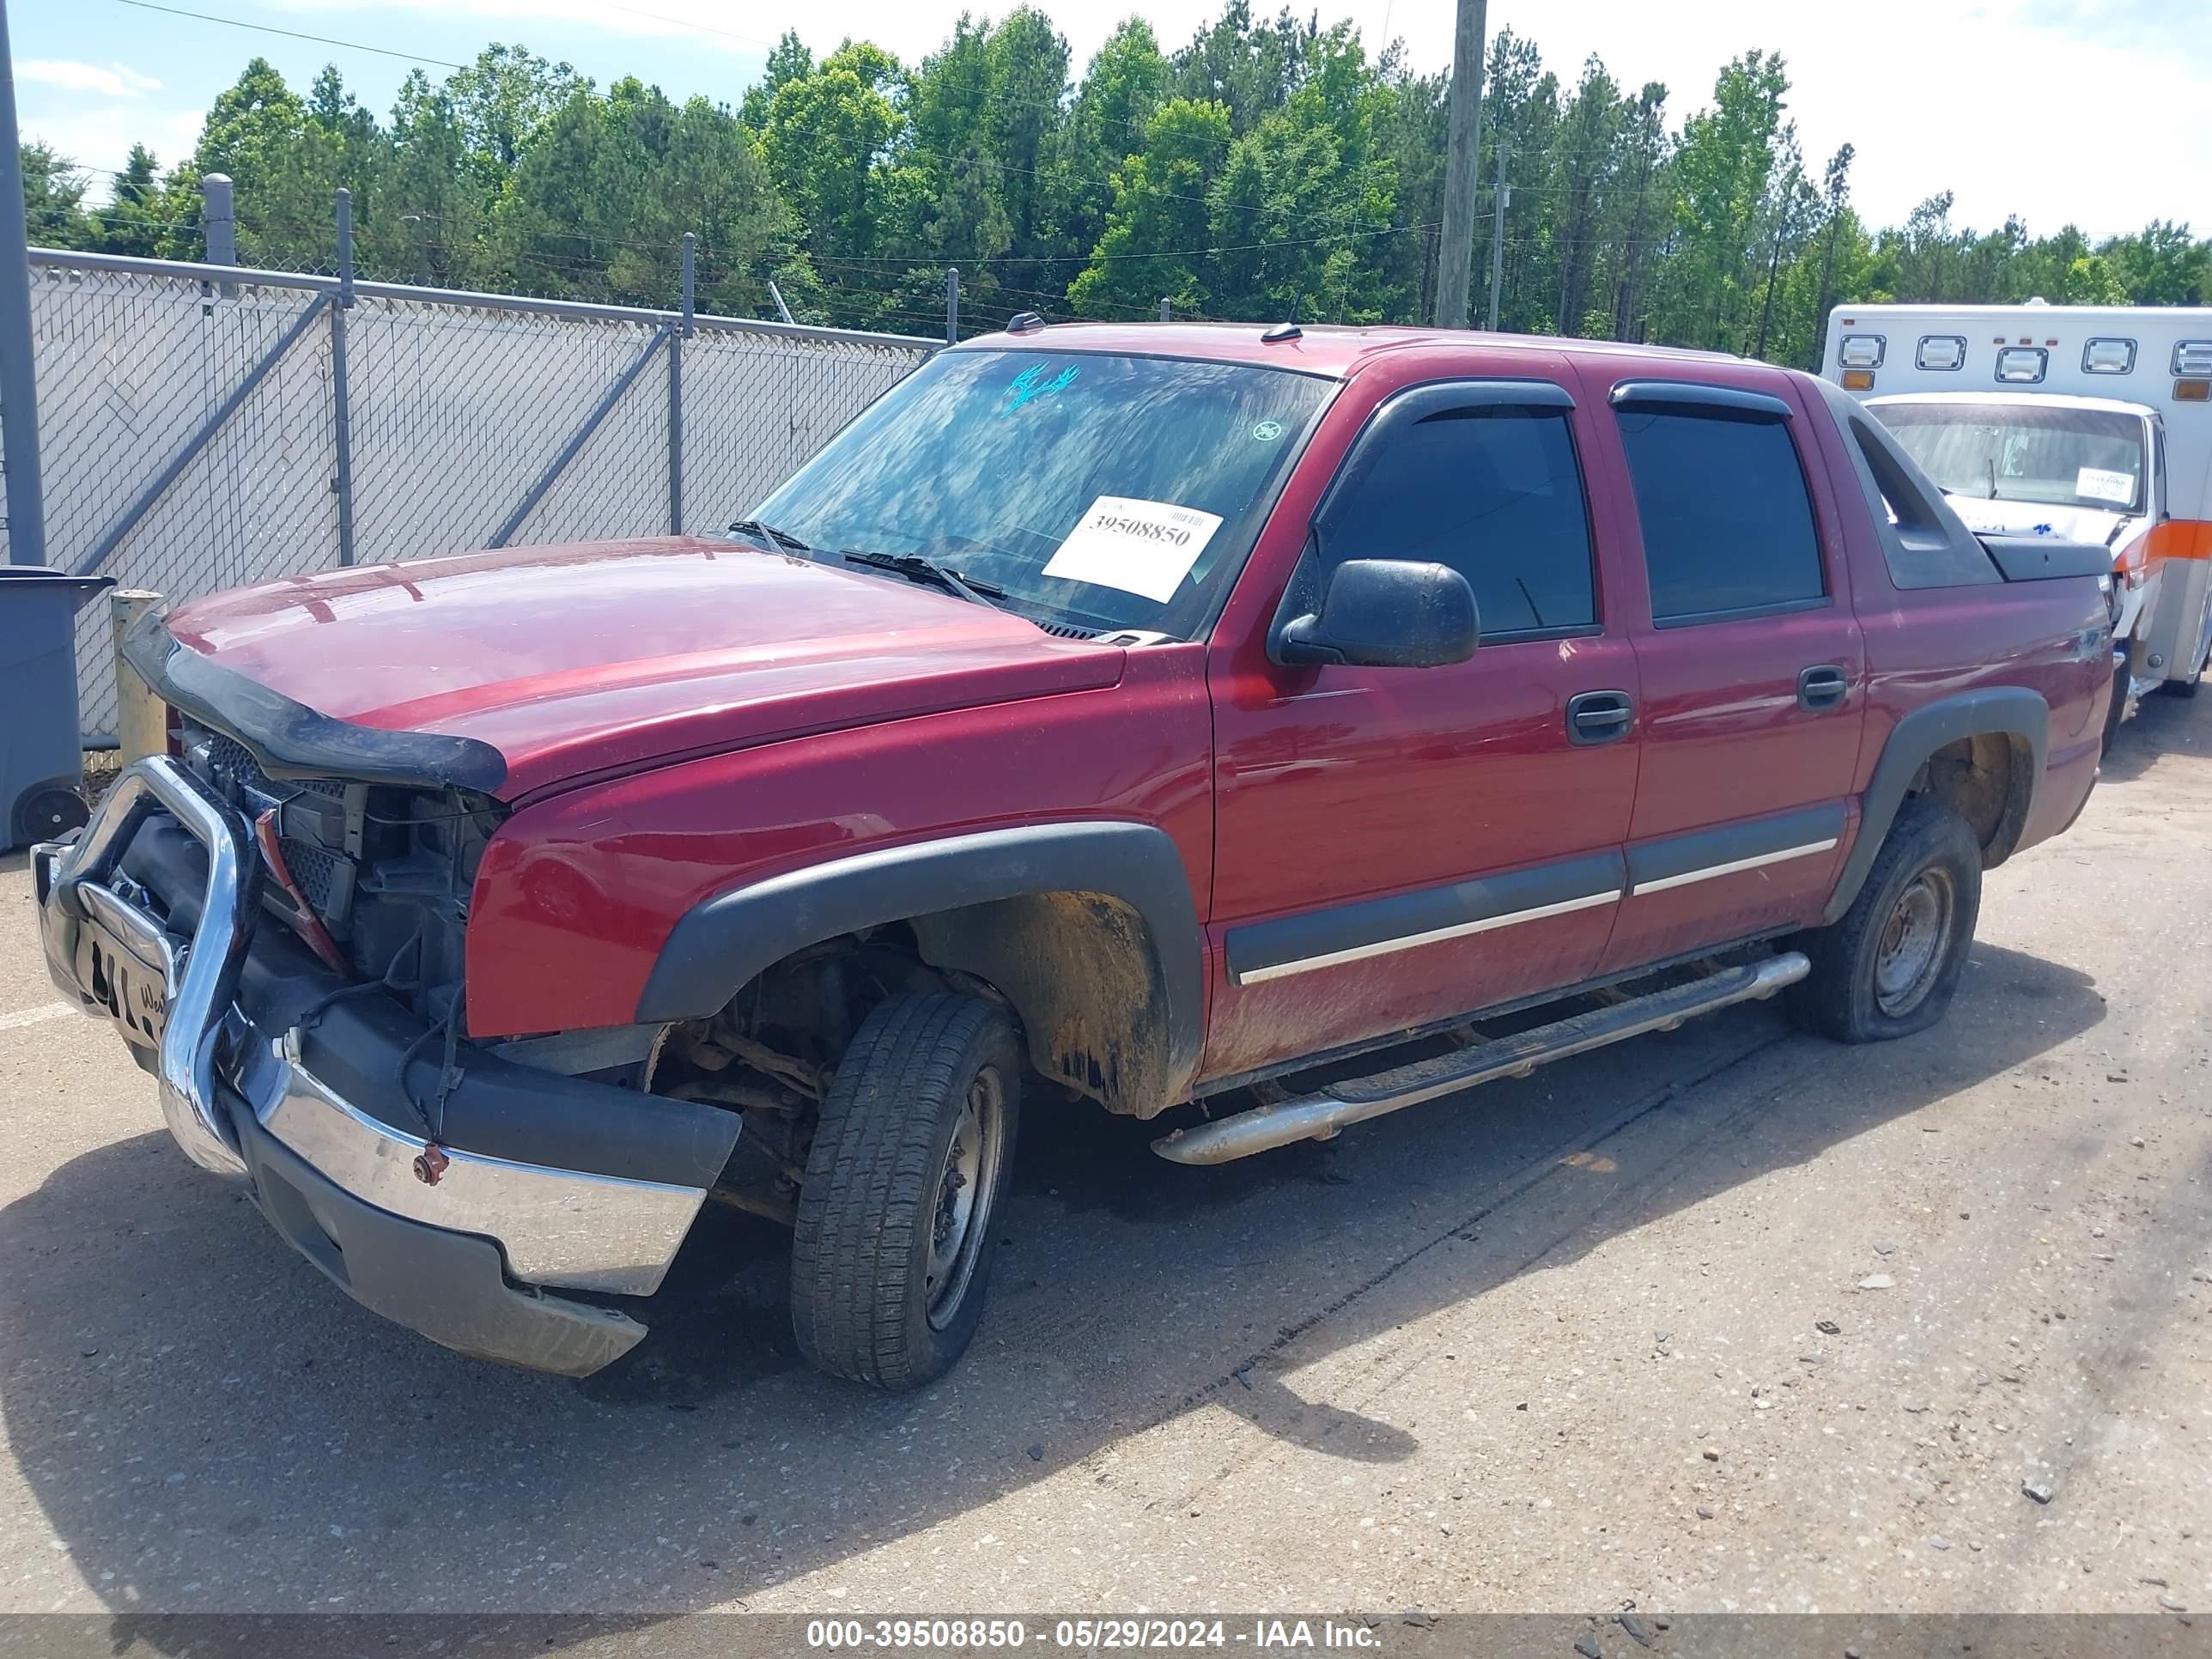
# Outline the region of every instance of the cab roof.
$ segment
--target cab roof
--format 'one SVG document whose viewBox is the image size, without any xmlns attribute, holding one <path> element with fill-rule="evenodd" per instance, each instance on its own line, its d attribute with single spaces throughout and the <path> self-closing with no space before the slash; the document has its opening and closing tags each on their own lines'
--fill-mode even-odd
<svg viewBox="0 0 2212 1659">
<path fill-rule="evenodd" d="M 1057 349 L 1193 359 L 1282 368 L 1340 379 L 1350 378 L 1364 364 L 1386 355 L 1407 350 L 1458 347 L 1488 351 L 1520 350 L 1552 356 L 1596 356 L 1670 362 L 1744 362 L 1727 354 L 1553 337 L 1537 337 L 1397 325 L 1357 326 L 1302 323 L 1297 337 L 1270 343 L 1262 337 L 1279 325 L 1255 323 L 1058 323 L 974 337 L 950 349 Z"/>
</svg>

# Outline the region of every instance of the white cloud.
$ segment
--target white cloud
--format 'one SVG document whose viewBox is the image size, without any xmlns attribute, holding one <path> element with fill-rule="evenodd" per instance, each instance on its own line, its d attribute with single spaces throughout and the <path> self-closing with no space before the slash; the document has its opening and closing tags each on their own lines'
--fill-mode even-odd
<svg viewBox="0 0 2212 1659">
<path fill-rule="evenodd" d="M 136 97 L 159 91 L 163 82 L 118 62 L 103 65 L 74 60 L 33 58 L 16 63 L 14 74 L 18 81 L 116 99 Z"/>
</svg>

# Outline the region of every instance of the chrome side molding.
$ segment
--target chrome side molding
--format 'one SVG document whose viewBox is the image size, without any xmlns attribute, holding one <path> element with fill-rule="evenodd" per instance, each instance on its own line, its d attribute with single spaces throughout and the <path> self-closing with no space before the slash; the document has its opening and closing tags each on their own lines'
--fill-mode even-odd
<svg viewBox="0 0 2212 1659">
<path fill-rule="evenodd" d="M 1256 1108 L 1196 1127 L 1178 1130 L 1152 1143 L 1154 1152 L 1170 1161 L 1193 1165 L 1216 1165 L 1306 1139 L 1329 1139 L 1346 1127 L 1501 1078 L 1527 1076 L 1540 1065 L 1655 1030 L 1674 1029 L 1692 1018 L 1742 1001 L 1768 998 L 1807 975 L 1808 957 L 1792 951 L 1607 1006 L 1579 1013 L 1533 1030 L 1336 1085 L 1327 1093 Z"/>
</svg>

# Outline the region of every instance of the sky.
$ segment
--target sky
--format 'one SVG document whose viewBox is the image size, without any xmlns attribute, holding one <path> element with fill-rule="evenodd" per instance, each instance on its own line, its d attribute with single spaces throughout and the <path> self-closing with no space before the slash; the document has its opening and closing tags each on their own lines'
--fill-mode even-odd
<svg viewBox="0 0 2212 1659">
<path fill-rule="evenodd" d="M 1813 177 L 1841 142 L 1856 146 L 1853 198 L 1869 222 L 1893 224 L 1934 191 L 1954 191 L 1954 225 L 1991 229 L 2015 213 L 2038 234 L 2073 222 L 2094 236 L 2138 229 L 2153 218 L 2187 219 L 2212 232 L 2212 6 L 2205 0 L 1853 0 L 1850 6 L 1778 0 L 1491 0 L 1489 22 L 1530 39 L 1567 85 L 1591 52 L 1631 88 L 1655 79 L 1668 87 L 1671 125 L 1708 103 L 1716 72 L 1729 58 L 1756 46 L 1783 53 L 1794 84 L 1790 106 Z M 118 169 L 137 139 L 168 164 L 191 150 L 206 106 L 255 52 L 267 57 L 300 89 L 329 61 L 380 118 L 411 67 L 440 77 L 491 40 L 521 42 L 604 84 L 633 74 L 681 100 L 696 94 L 732 104 L 760 72 L 769 44 L 789 23 L 819 56 L 848 36 L 872 40 L 910 63 L 939 46 L 962 9 L 961 0 L 816 0 L 792 10 L 719 0 L 164 0 L 169 13 L 118 0 L 15 0 L 9 9 L 21 128 L 92 169 Z M 1139 12 L 1171 51 L 1219 10 L 1219 0 L 1041 0 L 1082 65 L 1121 18 Z M 1323 24 L 1348 17 L 1372 48 L 1401 36 L 1417 68 L 1449 66 L 1453 0 L 1320 0 Z M 205 20 L 216 17 L 350 42 L 334 46 Z"/>
</svg>

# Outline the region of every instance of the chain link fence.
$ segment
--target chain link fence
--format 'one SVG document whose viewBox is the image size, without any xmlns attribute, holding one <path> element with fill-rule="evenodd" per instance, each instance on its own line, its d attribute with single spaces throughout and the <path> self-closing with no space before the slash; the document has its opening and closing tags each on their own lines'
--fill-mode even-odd
<svg viewBox="0 0 2212 1659">
<path fill-rule="evenodd" d="M 649 535 L 720 526 L 744 513 L 854 414 L 925 360 L 937 342 L 738 319 L 33 249 L 33 307 L 50 564 L 162 592 L 173 602 L 248 581 L 480 547 Z M 80 717 L 88 739 L 113 731 L 116 708 L 105 606 L 88 607 L 79 619 Z"/>
</svg>

